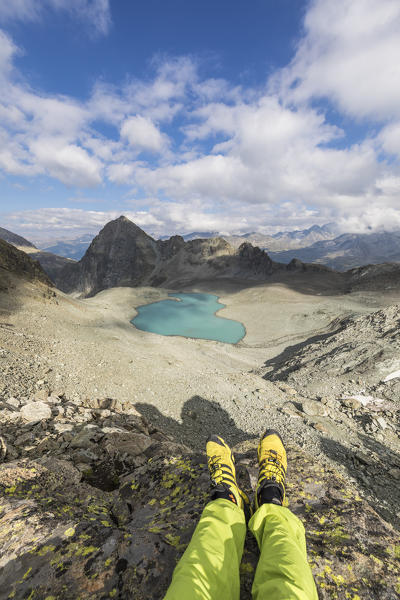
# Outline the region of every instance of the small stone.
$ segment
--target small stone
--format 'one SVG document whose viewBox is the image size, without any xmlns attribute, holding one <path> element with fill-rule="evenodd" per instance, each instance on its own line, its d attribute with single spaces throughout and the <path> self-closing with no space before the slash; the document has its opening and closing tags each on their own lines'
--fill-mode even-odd
<svg viewBox="0 0 400 600">
<path fill-rule="evenodd" d="M 372 457 L 361 452 L 357 452 L 355 455 L 355 456 L 361 464 L 368 465 L 366 466 L 371 466 L 374 464 L 374 460 L 371 458 Z"/>
<path fill-rule="evenodd" d="M 358 410 L 362 408 L 362 403 L 358 400 L 355 398 L 347 398 L 341 400 L 341 404 L 346 407 L 354 410 Z"/>
<path fill-rule="evenodd" d="M 154 442 L 150 437 L 141 433 L 133 433 L 129 432 L 124 434 L 116 433 L 108 434 L 106 441 L 105 448 L 110 455 L 115 456 L 120 456 L 125 453 L 132 456 L 137 456 L 149 448 Z"/>
<path fill-rule="evenodd" d="M 38 387 L 39 387 L 45 384 L 45 380 L 39 380 L 34 384 Z"/>
<path fill-rule="evenodd" d="M 311 416 L 326 416 L 328 413 L 327 409 L 325 405 L 319 402 L 311 400 L 306 400 L 302 402 L 302 408 L 304 413 Z"/>
<path fill-rule="evenodd" d="M 389 470 L 389 475 L 393 478 L 397 480 L 399 480 L 400 478 L 400 468 L 394 467 Z"/>
<path fill-rule="evenodd" d="M 94 442 L 98 440 L 103 434 L 96 426 L 88 425 L 75 436 L 71 442 L 71 448 L 83 448 L 88 449 L 92 447 Z"/>
<path fill-rule="evenodd" d="M 48 396 L 47 400 L 45 401 L 48 403 L 55 404 L 59 404 L 61 403 L 61 399 L 59 397 L 52 394 L 53 395 Z"/>
<path fill-rule="evenodd" d="M 288 401 L 284 403 L 281 409 L 281 411 L 293 418 L 301 418 L 302 416 L 300 412 L 298 410 L 293 402 Z"/>
<path fill-rule="evenodd" d="M 381 416 L 375 418 L 374 419 L 381 429 L 386 429 L 387 425 L 386 420 Z"/>
<path fill-rule="evenodd" d="M 34 438 L 34 436 L 32 432 L 27 432 L 17 437 L 14 443 L 15 443 L 16 446 L 21 446 L 27 443 L 27 442 L 31 442 Z"/>
<path fill-rule="evenodd" d="M 85 464 L 90 464 L 93 462 L 98 461 L 98 456 L 94 453 L 89 450 L 85 449 L 80 449 L 74 453 L 73 458 L 78 464 L 87 463 Z"/>
<path fill-rule="evenodd" d="M 289 395 L 293 395 L 291 396 L 297 395 L 297 390 L 290 386 L 284 382 L 279 382 L 277 385 L 280 390 Z"/>
<path fill-rule="evenodd" d="M 13 397 L 9 397 L 6 402 L 10 405 L 16 408 L 17 408 L 20 406 L 20 402 L 17 398 Z"/>
<path fill-rule="evenodd" d="M 34 393 L 34 400 L 43 402 L 47 401 L 48 397 L 48 392 L 46 389 L 42 389 Z"/>
<path fill-rule="evenodd" d="M 68 423 L 55 423 L 54 425 L 54 429 L 59 433 L 63 433 L 68 431 L 72 431 L 73 429 L 73 425 Z"/>
<path fill-rule="evenodd" d="M 52 414 L 50 407 L 46 404 L 42 402 L 31 402 L 22 407 L 20 413 L 21 416 L 26 422 L 31 423 L 49 419 L 51 418 Z"/>
<path fill-rule="evenodd" d="M 322 423 L 318 422 L 313 424 L 313 428 L 322 433 L 328 433 L 328 430 Z"/>
</svg>

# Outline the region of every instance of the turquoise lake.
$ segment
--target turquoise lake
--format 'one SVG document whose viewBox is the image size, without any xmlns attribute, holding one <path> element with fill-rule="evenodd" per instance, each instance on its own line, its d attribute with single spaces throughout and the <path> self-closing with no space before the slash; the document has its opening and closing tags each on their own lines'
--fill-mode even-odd
<svg viewBox="0 0 400 600">
<path fill-rule="evenodd" d="M 156 302 L 138 307 L 138 315 L 131 321 L 138 329 L 167 336 L 179 336 L 212 340 L 235 344 L 245 336 L 246 330 L 242 323 L 229 319 L 217 316 L 216 312 L 226 306 L 219 302 L 216 295 L 201 293 L 181 293 L 177 294 L 169 294 L 173 299 Z"/>
</svg>

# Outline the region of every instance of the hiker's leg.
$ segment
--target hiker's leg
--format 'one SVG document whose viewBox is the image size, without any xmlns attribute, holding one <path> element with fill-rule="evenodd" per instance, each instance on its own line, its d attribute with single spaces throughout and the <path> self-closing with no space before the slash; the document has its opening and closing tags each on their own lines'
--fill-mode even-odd
<svg viewBox="0 0 400 600">
<path fill-rule="evenodd" d="M 174 571 L 171 583 L 164 600 L 239 600 L 240 592 L 239 567 L 241 560 L 246 532 L 244 511 L 231 501 L 224 499 L 216 499 L 208 503 L 203 512 L 189 544 Z"/>
<path fill-rule="evenodd" d="M 256 538 L 260 551 L 260 556 L 252 588 L 253 600 L 318 600 L 318 596 L 310 567 L 307 560 L 305 533 L 303 523 L 287 508 L 271 503 L 265 503 L 260 506 L 249 522 L 249 528 Z"/>
</svg>

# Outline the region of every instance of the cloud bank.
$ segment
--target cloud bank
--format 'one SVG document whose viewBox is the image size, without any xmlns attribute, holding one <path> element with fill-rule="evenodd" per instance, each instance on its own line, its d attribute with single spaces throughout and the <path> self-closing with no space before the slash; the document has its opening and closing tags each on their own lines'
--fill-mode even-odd
<svg viewBox="0 0 400 600">
<path fill-rule="evenodd" d="M 11 20 L 34 21 L 38 21 L 44 18 L 48 10 L 62 11 L 81 21 L 85 22 L 98 34 L 107 34 L 109 30 L 111 23 L 109 0 L 4 0 L 0 0 L 0 22 L 6 22 Z"/>
<path fill-rule="evenodd" d="M 0 77 L 3 93 L 0 102 L 0 168 L 6 174 L 29 177 L 48 176 L 74 188 L 121 186 L 121 211 L 156 233 L 197 230 L 242 231 L 300 227 L 334 220 L 345 230 L 400 229 L 400 61 L 400 3 L 396 0 L 337 0 L 313 0 L 306 13 L 303 34 L 291 63 L 265 80 L 258 89 L 242 89 L 222 79 L 202 78 L 195 60 L 184 57 L 157 62 L 151 80 L 132 80 L 119 87 L 98 83 L 87 100 L 81 103 L 70 97 L 40 93 L 22 84 L 14 75 L 11 61 L 18 50 L 6 33 L 0 33 Z M 8 15 L 5 2 L 0 4 L 0 17 L 36 18 L 34 2 L 19 0 Z M 98 14 L 108 15 L 108 2 L 68 2 L 83 14 L 96 8 Z M 331 108 L 363 132 L 355 139 L 338 118 L 332 122 Z M 82 215 L 72 208 L 60 213 L 73 226 Z M 98 130 L 98 123 L 106 124 L 115 134 L 107 137 Z M 66 10 L 64 0 L 48 0 L 47 5 Z M 101 223 L 114 212 L 98 213 Z M 87 222 L 97 224 L 97 217 L 88 213 Z M 48 223 L 55 214 L 48 211 Z M 19 214 L 20 230 L 24 218 Z"/>
</svg>

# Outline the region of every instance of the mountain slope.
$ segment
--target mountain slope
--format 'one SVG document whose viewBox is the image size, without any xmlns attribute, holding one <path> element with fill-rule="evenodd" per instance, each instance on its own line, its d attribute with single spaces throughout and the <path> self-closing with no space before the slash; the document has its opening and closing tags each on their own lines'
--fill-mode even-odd
<svg viewBox="0 0 400 600">
<path fill-rule="evenodd" d="M 6 229 L 0 227 L 0 239 L 5 241 L 19 248 L 31 248 L 33 251 L 38 249 L 30 242 L 24 238 Z"/>
<path fill-rule="evenodd" d="M 71 262 L 70 259 L 48 252 L 43 251 L 39 249 L 26 239 L 11 232 L 3 228 L 0 228 L 0 240 L 3 240 L 7 242 L 30 256 L 33 261 L 38 261 L 46 274 L 54 281 L 59 273 L 65 266 Z"/>
<path fill-rule="evenodd" d="M 30 281 L 36 281 L 50 285 L 52 284 L 49 279 L 38 262 L 34 260 L 24 252 L 19 250 L 4 240 L 0 239 L 0 289 L 4 290 L 12 277 L 15 277 Z"/>
<path fill-rule="evenodd" d="M 344 381 L 346 388 L 349 377 L 357 378 L 361 375 L 370 387 L 368 393 L 375 395 L 385 395 L 389 400 L 400 401 L 400 386 L 396 378 L 389 384 L 381 385 L 382 380 L 392 373 L 400 370 L 400 305 L 395 305 L 367 315 L 340 319 L 336 319 L 331 323 L 330 332 L 288 349 L 283 354 L 265 365 L 265 377 L 273 381 L 280 380 L 287 381 L 297 389 L 302 388 L 322 396 L 340 392 Z"/>
</svg>

